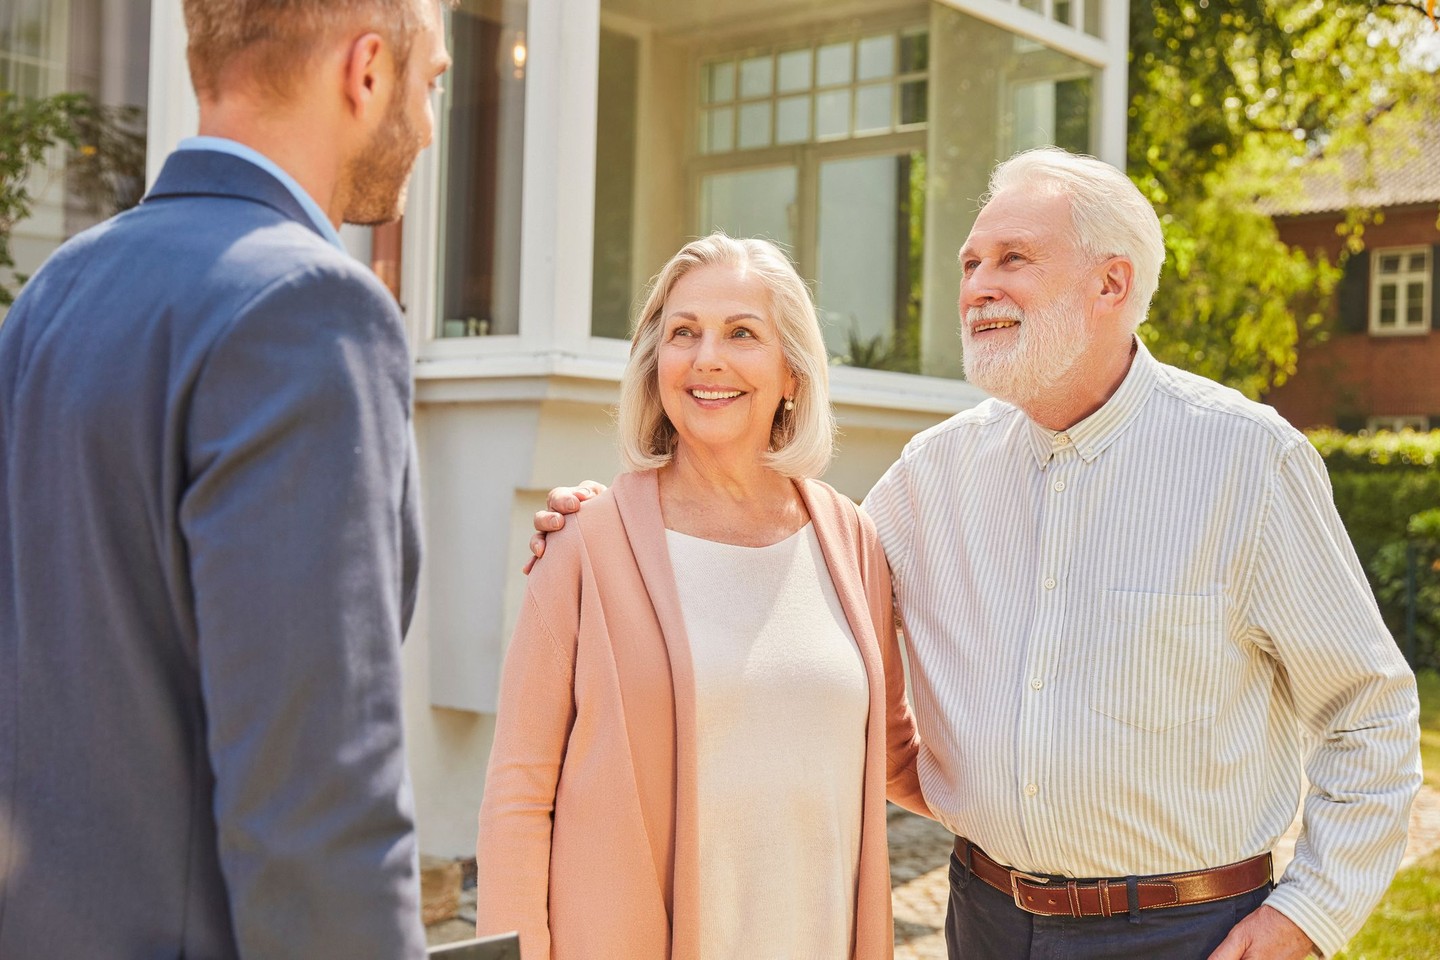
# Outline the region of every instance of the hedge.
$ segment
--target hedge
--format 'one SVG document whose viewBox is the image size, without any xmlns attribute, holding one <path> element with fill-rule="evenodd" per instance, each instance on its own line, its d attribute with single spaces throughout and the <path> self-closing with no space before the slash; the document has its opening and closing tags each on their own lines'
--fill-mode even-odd
<svg viewBox="0 0 1440 960">
<path fill-rule="evenodd" d="M 1407 538 L 1407 525 L 1412 515 L 1440 506 L 1440 430 L 1423 433 L 1406 432 L 1398 433 L 1382 432 L 1372 436 L 1345 434 L 1323 429 L 1308 435 L 1326 463 L 1331 479 L 1336 505 L 1360 557 L 1367 567 L 1378 549 L 1386 543 Z"/>
<path fill-rule="evenodd" d="M 1436 568 L 1432 513 L 1412 527 L 1411 517 L 1440 508 L 1440 430 L 1423 433 L 1379 433 L 1374 436 L 1345 434 L 1327 430 L 1308 434 L 1329 469 L 1336 506 L 1380 601 L 1382 612 L 1399 642 L 1404 631 L 1404 592 L 1398 581 L 1403 578 L 1404 541 L 1423 541 L 1419 588 L 1423 602 L 1415 666 L 1440 666 L 1440 648 L 1431 622 L 1440 617 L 1440 610 L 1427 609 L 1440 588 L 1440 572 Z"/>
</svg>

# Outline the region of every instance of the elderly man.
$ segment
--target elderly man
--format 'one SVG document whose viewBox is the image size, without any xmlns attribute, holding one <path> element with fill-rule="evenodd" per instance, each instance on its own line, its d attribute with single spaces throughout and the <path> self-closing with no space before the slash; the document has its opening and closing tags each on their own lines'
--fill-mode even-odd
<svg viewBox="0 0 1440 960">
<path fill-rule="evenodd" d="M 1330 956 L 1354 934 L 1388 883 L 1404 847 L 1408 808 L 1420 781 L 1415 681 L 1385 629 L 1332 501 L 1324 467 L 1305 438 L 1268 409 L 1226 388 L 1155 361 L 1134 336 L 1158 281 L 1165 250 L 1156 213 L 1122 173 L 1096 160 L 1044 148 L 1019 155 L 996 168 L 987 200 L 962 251 L 960 309 L 966 376 L 995 397 L 915 437 L 865 500 L 890 562 L 908 645 L 925 797 L 935 816 L 956 834 L 946 936 L 952 960 L 1297 960 L 1316 950 Z M 1272 890 L 1270 851 L 1293 817 L 1305 777 L 1309 783 L 1296 858 Z M 584 488 L 552 493 L 552 510 L 588 496 Z"/>
<path fill-rule="evenodd" d="M 1316 948 L 1329 956 L 1354 934 L 1390 880 L 1404 846 L 1408 808 L 1419 783 L 1417 705 L 1414 678 L 1389 637 L 1333 504 L 1324 468 L 1306 439 L 1269 409 L 1217 384 L 1156 362 L 1134 336 L 1157 283 L 1164 252 L 1158 217 L 1126 177 L 1100 161 L 1046 148 L 1019 155 L 996 169 L 988 198 L 961 253 L 960 308 L 966 375 L 996 397 L 917 436 L 865 500 L 890 560 L 911 654 L 925 796 L 935 815 L 956 833 L 947 934 L 952 958 L 1301 958 Z M 1296 858 L 1271 892 L 1268 853 L 1296 811 L 1304 769 L 1310 783 Z"/>
<path fill-rule="evenodd" d="M 437 0 L 184 0 L 191 72 L 200 102 L 200 136 L 180 144 L 142 205 L 66 243 L 27 285 L 0 331 L 0 859 L 0 957 L 417 957 L 424 954 L 410 791 L 402 750 L 399 645 L 411 609 L 418 557 L 410 433 L 410 369 L 403 323 L 392 296 L 339 243 L 338 224 L 395 219 L 416 153 L 432 138 L 431 89 L 448 64 Z"/>
</svg>

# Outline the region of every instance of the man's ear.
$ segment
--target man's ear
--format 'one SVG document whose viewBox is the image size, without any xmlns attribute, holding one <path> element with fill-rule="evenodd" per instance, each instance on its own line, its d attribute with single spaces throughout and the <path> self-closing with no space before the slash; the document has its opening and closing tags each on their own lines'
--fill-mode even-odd
<svg viewBox="0 0 1440 960">
<path fill-rule="evenodd" d="M 1128 303 L 1133 290 L 1134 268 L 1129 258 L 1114 256 L 1102 263 L 1100 277 L 1100 290 L 1096 300 L 1097 306 L 1106 311 L 1113 313 L 1122 311 Z"/>
<path fill-rule="evenodd" d="M 343 90 L 346 101 L 353 115 L 362 119 L 378 107 L 388 103 L 393 72 L 393 57 L 383 37 L 372 32 L 357 37 L 350 46 L 345 57 Z"/>
</svg>

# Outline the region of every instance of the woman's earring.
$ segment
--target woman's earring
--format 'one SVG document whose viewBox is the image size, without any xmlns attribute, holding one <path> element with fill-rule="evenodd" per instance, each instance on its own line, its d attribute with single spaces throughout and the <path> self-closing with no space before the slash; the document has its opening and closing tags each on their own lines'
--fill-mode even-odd
<svg viewBox="0 0 1440 960">
<path fill-rule="evenodd" d="M 795 403 L 793 398 L 786 398 L 784 405 L 784 408 L 787 412 L 795 410 Z"/>
</svg>

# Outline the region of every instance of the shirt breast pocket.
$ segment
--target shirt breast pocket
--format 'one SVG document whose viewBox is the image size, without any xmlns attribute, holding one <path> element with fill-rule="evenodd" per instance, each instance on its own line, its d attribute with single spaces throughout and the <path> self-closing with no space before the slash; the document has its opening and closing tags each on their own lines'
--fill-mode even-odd
<svg viewBox="0 0 1440 960">
<path fill-rule="evenodd" d="M 1160 732 L 1215 716 L 1223 693 L 1222 673 L 1225 661 L 1225 595 L 1187 595 L 1108 590 L 1104 602 L 1105 615 L 1099 625 L 1091 693 L 1091 708 L 1100 714 L 1147 731 Z"/>
</svg>

